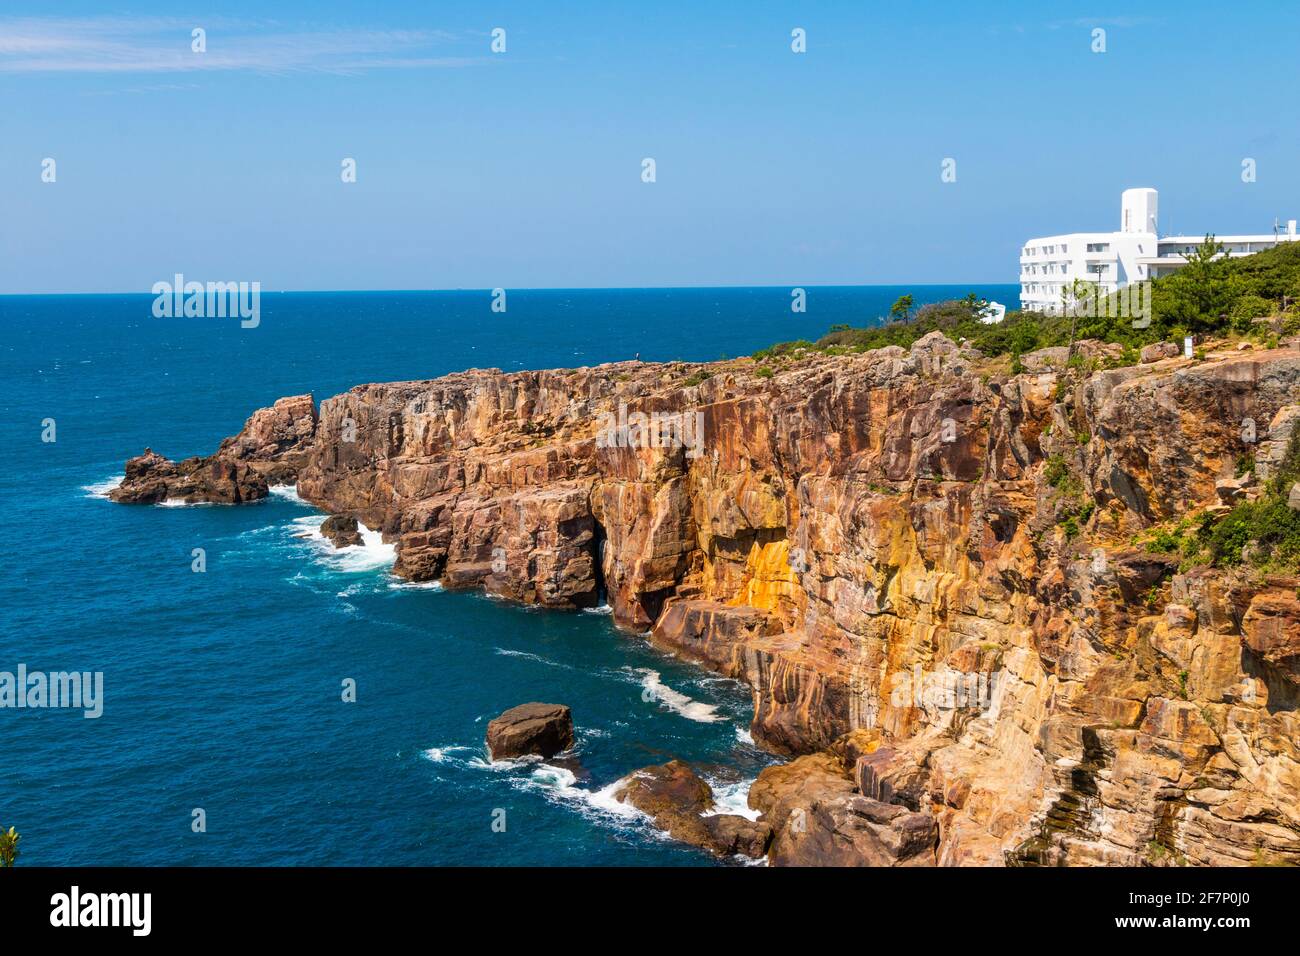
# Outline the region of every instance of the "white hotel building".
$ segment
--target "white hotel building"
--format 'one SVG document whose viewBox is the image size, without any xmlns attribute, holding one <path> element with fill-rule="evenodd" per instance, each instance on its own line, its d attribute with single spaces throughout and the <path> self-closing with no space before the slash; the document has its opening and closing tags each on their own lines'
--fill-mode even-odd
<svg viewBox="0 0 1300 956">
<path fill-rule="evenodd" d="M 1028 240 L 1020 256 L 1021 309 L 1055 313 L 1063 310 L 1062 288 L 1071 286 L 1077 278 L 1096 284 L 1105 295 L 1126 285 L 1172 273 L 1188 262 L 1186 257 L 1204 242 L 1204 235 L 1159 237 L 1157 232 L 1158 192 L 1150 187 L 1124 190 L 1121 205 L 1121 228 L 1118 232 L 1068 234 Z M 1264 234 L 1214 237 L 1225 246 L 1225 254 L 1232 257 L 1248 255 L 1298 238 L 1296 220 L 1288 221 L 1286 231 Z"/>
</svg>

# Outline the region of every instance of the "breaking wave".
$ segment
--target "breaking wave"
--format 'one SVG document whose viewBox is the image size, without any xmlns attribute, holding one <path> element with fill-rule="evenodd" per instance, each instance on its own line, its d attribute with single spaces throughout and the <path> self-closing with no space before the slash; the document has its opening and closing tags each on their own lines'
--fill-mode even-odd
<svg viewBox="0 0 1300 956">
<path fill-rule="evenodd" d="M 644 689 L 643 698 L 656 700 L 684 718 L 700 722 L 716 722 L 728 719 L 717 713 L 717 706 L 696 701 L 662 683 L 659 672 L 646 668 L 638 668 L 636 672 L 642 675 L 641 685 Z"/>
<path fill-rule="evenodd" d="M 88 498 L 108 500 L 110 492 L 118 486 L 125 478 L 125 474 L 118 474 L 99 482 L 82 486 L 82 490 L 88 493 L 84 497 Z"/>
</svg>

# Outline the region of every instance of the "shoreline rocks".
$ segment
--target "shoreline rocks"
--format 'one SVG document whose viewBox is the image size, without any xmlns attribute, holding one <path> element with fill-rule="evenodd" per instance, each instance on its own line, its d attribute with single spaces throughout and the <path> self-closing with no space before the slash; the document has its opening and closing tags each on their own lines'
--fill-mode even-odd
<svg viewBox="0 0 1300 956">
<path fill-rule="evenodd" d="M 364 384 L 312 407 L 310 396 L 293 396 L 257 413 L 209 459 L 134 458 L 114 501 L 257 500 L 268 481 L 295 478 L 301 497 L 329 514 L 353 516 L 397 547 L 396 574 L 557 609 L 609 604 L 614 623 L 751 687 L 756 743 L 793 759 L 796 794 L 765 770 L 750 799 L 768 801 L 775 860 L 825 859 L 999 864 L 1011 859 L 1142 866 L 1154 851 L 1198 864 L 1246 864 L 1263 849 L 1269 859 L 1300 864 L 1300 755 L 1294 744 L 1300 712 L 1294 627 L 1300 576 L 1203 566 L 1186 569 L 1161 535 L 1193 535 L 1201 517 L 1222 515 L 1276 477 L 1300 414 L 1300 347 L 1206 353 L 1204 360 L 1181 360 L 1167 344 L 1120 368 L 1116 347 L 1082 340 L 1070 364 L 1063 348 L 988 360 L 933 333 L 913 345 L 848 355 L 695 364 L 623 362 L 588 368 L 511 372 L 482 368 L 426 381 Z M 702 841 L 745 843 L 740 823 L 679 823 Z M 922 847 L 929 825 L 876 804 L 938 820 L 938 850 Z M 795 837 L 781 830 L 796 808 L 813 830 Z M 1233 477 L 1253 451 L 1254 482 Z M 690 441 L 653 431 L 666 420 Z"/>
<path fill-rule="evenodd" d="M 168 500 L 179 500 L 189 503 L 207 502 L 225 504 L 235 504 L 259 500 L 269 495 L 269 487 L 264 477 L 246 463 L 227 459 L 192 457 L 177 463 L 146 448 L 143 454 L 127 462 L 123 482 L 109 492 L 110 499 L 118 503 L 139 504 L 156 504 Z"/>
<path fill-rule="evenodd" d="M 267 498 L 270 484 L 290 484 L 297 480 L 298 471 L 305 463 L 314 442 L 317 417 L 311 394 L 280 398 L 270 407 L 254 411 L 238 435 L 223 439 L 216 454 L 206 457 L 195 456 L 176 463 L 146 447 L 144 454 L 127 461 L 124 480 L 108 496 L 118 503 L 155 504 L 170 500 L 198 503 L 240 504 Z"/>
<path fill-rule="evenodd" d="M 574 740 L 573 723 L 570 708 L 562 705 L 533 702 L 512 707 L 488 723 L 486 741 L 492 761 L 533 755 L 549 758 L 573 747 Z"/>
<path fill-rule="evenodd" d="M 351 515 L 332 515 L 322 523 L 319 530 L 322 535 L 331 541 L 336 549 L 364 544 L 356 517 Z"/>
<path fill-rule="evenodd" d="M 759 859 L 766 854 L 772 830 L 766 822 L 752 820 L 737 814 L 709 814 L 715 803 L 711 788 L 690 766 L 677 759 L 665 764 L 643 768 L 620 779 L 611 792 L 614 799 L 634 807 L 651 819 L 655 826 L 674 839 L 723 856 L 742 855 Z"/>
</svg>

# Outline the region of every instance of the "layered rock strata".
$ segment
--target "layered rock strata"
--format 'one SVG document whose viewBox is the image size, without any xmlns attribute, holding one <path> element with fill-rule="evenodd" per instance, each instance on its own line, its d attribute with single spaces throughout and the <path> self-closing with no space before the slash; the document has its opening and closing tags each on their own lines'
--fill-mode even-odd
<svg viewBox="0 0 1300 956">
<path fill-rule="evenodd" d="M 748 360 L 703 365 L 620 363 L 591 368 L 508 373 L 479 369 L 428 381 L 362 385 L 311 408 L 310 396 L 281 400 L 194 467 L 133 459 L 119 501 L 211 495 L 216 500 L 253 500 L 266 482 L 296 477 L 299 495 L 331 514 L 351 514 L 398 545 L 395 574 L 560 609 L 608 603 L 618 624 L 651 633 L 653 643 L 748 684 L 754 693 L 754 739 L 794 760 L 783 786 L 754 785 L 772 835 L 772 862 L 995 864 L 1239 864 L 1300 861 L 1299 579 L 1179 565 L 1177 555 L 1149 554 L 1133 543 L 1142 530 L 1257 494 L 1248 483 L 1229 490 L 1241 457 L 1255 452 L 1261 478 L 1280 461 L 1300 407 L 1300 349 L 1226 351 L 1198 360 L 1151 349 L 1141 365 L 1086 373 L 1069 367 L 1062 349 L 1024 356 L 1021 375 L 932 333 L 911 348 L 796 360 L 767 376 Z M 1113 349 L 1085 342 L 1077 353 L 1100 366 Z"/>
</svg>

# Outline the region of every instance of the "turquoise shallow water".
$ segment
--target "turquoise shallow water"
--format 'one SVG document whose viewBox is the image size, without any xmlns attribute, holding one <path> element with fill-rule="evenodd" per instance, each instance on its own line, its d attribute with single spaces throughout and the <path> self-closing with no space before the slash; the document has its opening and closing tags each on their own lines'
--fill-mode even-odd
<svg viewBox="0 0 1300 956">
<path fill-rule="evenodd" d="M 153 319 L 150 296 L 0 297 L 1 469 L 0 671 L 103 671 L 104 715 L 89 721 L 79 711 L 0 708 L 0 823 L 22 831 L 23 864 L 484 864 L 709 865 L 709 857 L 667 841 L 605 801 L 600 791 L 628 771 L 677 756 L 699 765 L 724 801 L 743 807 L 745 787 L 769 759 L 749 742 L 747 689 L 650 649 L 639 636 L 616 630 L 606 615 L 525 610 L 476 595 L 403 585 L 386 572 L 392 553 L 380 542 L 337 554 L 309 534 L 323 517 L 284 489 L 265 502 L 239 507 L 122 507 L 101 497 L 128 457 L 148 445 L 172 458 L 209 453 L 255 409 L 283 395 L 312 390 L 319 400 L 361 382 L 430 377 L 468 367 L 533 368 L 590 364 L 626 358 L 704 360 L 747 353 L 778 340 L 819 335 L 836 322 L 862 323 L 882 313 L 905 290 L 926 302 L 974 291 L 1009 303 L 1015 286 L 810 289 L 808 313 L 791 315 L 788 289 L 548 291 L 510 293 L 508 313 L 490 313 L 488 292 L 265 294 L 260 326 L 242 330 L 234 319 Z M 552 764 L 488 765 L 481 745 L 487 720 L 510 705 L 536 699 L 570 704 L 580 732 L 574 761 Z M 207 552 L 206 573 L 191 572 L 193 548 Z M 346 678 L 357 681 L 357 702 L 339 700 Z M 206 811 L 206 833 L 190 829 L 195 807 Z M 57 442 L 40 441 L 46 418 L 56 421 Z"/>
</svg>

